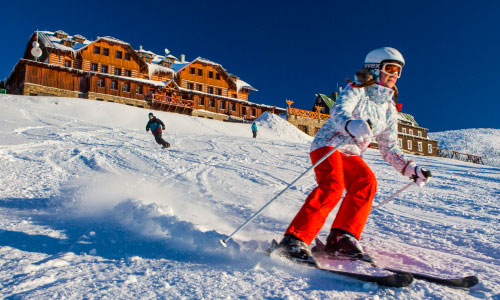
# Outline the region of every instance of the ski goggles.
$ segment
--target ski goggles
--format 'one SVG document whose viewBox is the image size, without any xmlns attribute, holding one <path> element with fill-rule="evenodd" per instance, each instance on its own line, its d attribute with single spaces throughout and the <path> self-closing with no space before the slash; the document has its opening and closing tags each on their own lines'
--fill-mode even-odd
<svg viewBox="0 0 500 300">
<path fill-rule="evenodd" d="M 393 76 L 397 74 L 397 78 L 400 78 L 401 76 L 402 70 L 402 66 L 396 63 L 393 63 L 389 62 L 387 63 L 383 63 L 381 68 L 381 72 L 385 73 L 386 75 Z"/>
</svg>

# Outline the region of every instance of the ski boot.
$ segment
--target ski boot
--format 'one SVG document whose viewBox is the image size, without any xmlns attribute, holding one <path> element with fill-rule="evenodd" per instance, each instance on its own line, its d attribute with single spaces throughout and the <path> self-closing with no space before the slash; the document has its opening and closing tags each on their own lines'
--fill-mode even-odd
<svg viewBox="0 0 500 300">
<path fill-rule="evenodd" d="M 360 260 L 365 261 L 371 263 L 375 263 L 374 259 L 364 252 L 358 240 L 350 233 L 346 231 L 339 229 L 333 228 L 327 238 L 326 244 L 323 251 L 327 254 L 333 257 L 340 258 L 345 258 L 353 260 Z"/>
<path fill-rule="evenodd" d="M 271 248 L 271 252 L 276 252 L 280 256 L 285 257 L 290 260 L 298 263 L 307 265 L 312 266 L 320 266 L 316 260 L 313 256 L 311 251 L 309 247 L 306 243 L 294 236 L 289 234 L 286 234 L 279 244 L 275 240 Z"/>
</svg>

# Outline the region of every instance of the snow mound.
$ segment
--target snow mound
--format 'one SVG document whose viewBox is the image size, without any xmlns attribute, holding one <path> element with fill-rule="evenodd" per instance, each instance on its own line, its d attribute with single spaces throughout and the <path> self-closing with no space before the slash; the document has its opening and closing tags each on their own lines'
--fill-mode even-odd
<svg viewBox="0 0 500 300">
<path fill-rule="evenodd" d="M 297 128 L 291 124 L 285 119 L 277 115 L 271 113 L 265 112 L 260 117 L 255 120 L 259 128 L 264 128 L 274 133 L 278 137 L 284 137 L 292 141 L 303 142 L 311 142 L 312 137 L 301 131 Z"/>
<path fill-rule="evenodd" d="M 482 128 L 477 129 L 464 129 L 447 131 L 432 133 L 428 133 L 431 138 L 439 141 L 439 147 L 444 149 L 482 156 L 485 164 L 493 166 L 500 167 L 500 129 Z"/>
</svg>

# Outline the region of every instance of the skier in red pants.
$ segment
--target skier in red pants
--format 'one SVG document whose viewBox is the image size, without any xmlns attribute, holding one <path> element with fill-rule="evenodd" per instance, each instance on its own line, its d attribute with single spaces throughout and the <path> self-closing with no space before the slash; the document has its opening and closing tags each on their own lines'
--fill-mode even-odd
<svg viewBox="0 0 500 300">
<path fill-rule="evenodd" d="M 339 202 L 346 189 L 346 194 L 341 204 L 330 231 L 324 251 L 333 256 L 342 256 L 357 259 L 371 260 L 364 252 L 359 242 L 370 211 L 377 187 L 377 181 L 375 175 L 361 157 L 362 153 L 367 149 L 371 141 L 375 139 L 384 159 L 403 175 L 411 178 L 421 187 L 430 180 L 431 174 L 429 170 L 420 167 L 404 156 L 397 144 L 397 90 L 395 84 L 401 73 L 405 61 L 400 52 L 393 48 L 384 47 L 370 51 L 366 57 L 364 68 L 356 73 L 356 82 L 352 82 L 342 91 L 331 112 L 331 116 L 318 132 L 312 143 L 310 156 L 313 164 L 338 145 L 338 150 L 315 168 L 316 179 L 318 186 L 312 191 L 286 231 L 280 245 L 281 252 L 287 257 L 307 263 L 315 263 L 309 245 L 319 232 L 329 214 Z"/>
</svg>

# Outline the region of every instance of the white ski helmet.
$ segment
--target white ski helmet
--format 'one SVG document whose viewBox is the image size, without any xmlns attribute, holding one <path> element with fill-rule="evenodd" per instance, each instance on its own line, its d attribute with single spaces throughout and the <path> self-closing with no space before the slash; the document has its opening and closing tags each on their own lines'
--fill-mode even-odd
<svg viewBox="0 0 500 300">
<path fill-rule="evenodd" d="M 367 69 L 379 69 L 382 62 L 387 61 L 393 61 L 398 63 L 404 67 L 405 61 L 401 53 L 397 50 L 393 48 L 389 47 L 383 47 L 371 51 L 366 55 L 364 66 Z"/>
</svg>

